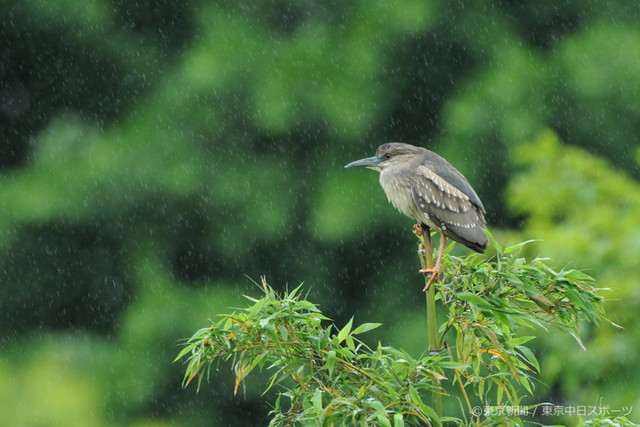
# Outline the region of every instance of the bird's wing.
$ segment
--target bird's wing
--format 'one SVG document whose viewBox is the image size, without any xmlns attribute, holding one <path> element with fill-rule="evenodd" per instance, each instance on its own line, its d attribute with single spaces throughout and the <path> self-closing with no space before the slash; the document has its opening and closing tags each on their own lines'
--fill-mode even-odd
<svg viewBox="0 0 640 427">
<path fill-rule="evenodd" d="M 469 228 L 483 227 L 485 223 L 482 214 L 465 193 L 449 183 L 426 166 L 422 165 L 417 168 L 416 180 L 412 188 L 413 198 L 417 208 L 430 219 L 442 228 L 442 225 Z"/>
</svg>

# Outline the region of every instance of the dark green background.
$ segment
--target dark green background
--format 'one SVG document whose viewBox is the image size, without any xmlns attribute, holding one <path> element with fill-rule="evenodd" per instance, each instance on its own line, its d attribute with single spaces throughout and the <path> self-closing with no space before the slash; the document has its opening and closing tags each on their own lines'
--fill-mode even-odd
<svg viewBox="0 0 640 427">
<path fill-rule="evenodd" d="M 609 407 L 610 413 L 640 420 L 639 373 L 640 174 L 637 136 L 640 129 L 640 5 L 632 1 L 348 1 L 9 0 L 0 7 L 0 420 L 11 426 L 164 425 L 266 425 L 269 397 L 260 397 L 261 376 L 250 379 L 245 392 L 233 398 L 233 374 L 221 363 L 200 390 L 180 388 L 184 366 L 172 363 L 180 342 L 229 306 L 244 305 L 241 294 L 260 294 L 250 280 L 264 274 L 277 290 L 304 282 L 310 298 L 341 325 L 349 319 L 385 323 L 369 337 L 419 355 L 425 348 L 424 307 L 411 221 L 389 207 L 374 172 L 342 169 L 346 162 L 372 155 L 378 144 L 393 140 L 426 146 L 451 160 L 469 179 L 486 205 L 491 228 L 504 244 L 538 238 L 527 256 L 550 256 L 558 266 L 587 269 L 607 289 L 609 317 L 626 328 L 620 331 L 607 324 L 583 330 L 587 352 L 559 330 L 534 331 L 543 374 L 527 404 L 550 402 L 567 406 Z M 574 423 L 574 418 L 537 417 L 541 423 Z"/>
</svg>

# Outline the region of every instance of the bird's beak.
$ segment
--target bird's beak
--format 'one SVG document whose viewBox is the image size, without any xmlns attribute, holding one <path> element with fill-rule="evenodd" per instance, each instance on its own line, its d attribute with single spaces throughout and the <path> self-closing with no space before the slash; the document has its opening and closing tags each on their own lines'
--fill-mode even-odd
<svg viewBox="0 0 640 427">
<path fill-rule="evenodd" d="M 379 164 L 381 160 L 377 157 L 373 156 L 373 157 L 366 158 L 355 161 L 350 163 L 345 166 L 345 168 L 358 167 L 365 167 L 374 168 L 378 167 Z"/>
</svg>

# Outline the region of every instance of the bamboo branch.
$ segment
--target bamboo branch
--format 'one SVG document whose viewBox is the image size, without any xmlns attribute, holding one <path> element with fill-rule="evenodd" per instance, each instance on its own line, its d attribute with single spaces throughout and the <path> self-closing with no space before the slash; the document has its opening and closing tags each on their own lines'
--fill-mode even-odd
<svg viewBox="0 0 640 427">
<path fill-rule="evenodd" d="M 435 291 L 436 286 L 430 286 L 426 293 L 426 307 L 427 327 L 429 352 L 440 352 L 437 334 L 437 319 L 436 314 Z M 431 241 L 431 233 L 429 228 L 424 225 L 416 227 L 416 233 L 420 239 L 418 253 L 422 269 L 433 269 L 434 265 L 433 260 L 433 249 Z M 434 409 L 440 419 L 442 416 L 442 398 L 440 393 L 434 389 L 432 397 Z M 439 388 L 439 380 L 434 379 L 434 385 Z M 425 286 L 429 280 L 429 276 L 425 275 Z"/>
</svg>

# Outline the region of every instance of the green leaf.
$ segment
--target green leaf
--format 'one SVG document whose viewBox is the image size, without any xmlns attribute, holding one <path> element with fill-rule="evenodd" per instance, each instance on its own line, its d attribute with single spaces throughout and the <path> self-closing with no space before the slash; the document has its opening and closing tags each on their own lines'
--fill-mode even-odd
<svg viewBox="0 0 640 427">
<path fill-rule="evenodd" d="M 336 359 L 336 352 L 332 350 L 327 352 L 325 357 L 326 361 L 326 367 L 329 372 L 329 376 L 333 376 L 333 370 L 335 365 Z"/>
<path fill-rule="evenodd" d="M 586 347 L 585 347 L 580 338 L 577 334 L 572 331 L 571 330 L 570 334 L 575 340 L 581 348 L 585 351 L 587 351 Z"/>
<path fill-rule="evenodd" d="M 513 347 L 519 346 L 528 342 L 536 338 L 536 336 L 522 336 L 524 337 L 519 337 L 510 339 L 508 340 L 508 344 Z"/>
<path fill-rule="evenodd" d="M 300 301 L 296 301 L 296 307 L 302 309 L 309 310 L 307 311 L 317 312 L 318 310 L 314 303 L 304 300 Z"/>
<path fill-rule="evenodd" d="M 387 393 L 392 400 L 396 400 L 399 398 L 399 394 L 389 382 L 385 382 L 384 385 Z"/>
<path fill-rule="evenodd" d="M 376 399 L 367 400 L 368 405 L 375 410 L 376 417 L 380 425 L 387 427 L 392 427 L 391 423 L 388 418 L 386 409 L 380 401 Z"/>
<path fill-rule="evenodd" d="M 302 283 L 295 288 L 287 295 L 289 299 L 295 299 L 297 294 L 300 290 L 302 287 L 304 283 Z"/>
<path fill-rule="evenodd" d="M 412 387 L 410 387 L 409 390 L 409 395 L 413 403 L 417 404 L 418 405 L 423 405 L 423 403 L 422 399 L 416 389 Z"/>
<path fill-rule="evenodd" d="M 347 336 L 350 333 L 353 322 L 353 316 L 349 321 L 339 332 L 337 336 L 337 343 L 341 343 Z"/>
<path fill-rule="evenodd" d="M 377 419 L 380 425 L 386 427 L 392 427 L 392 425 L 388 418 L 386 414 L 379 411 L 376 411 Z"/>
<path fill-rule="evenodd" d="M 259 300 L 253 300 L 256 301 L 254 305 L 253 306 L 249 308 L 248 313 L 250 316 L 254 316 L 261 311 L 266 303 L 266 300 L 267 299 L 263 298 Z M 250 297 L 246 296 L 244 297 L 250 299 Z"/>
<path fill-rule="evenodd" d="M 535 242 L 538 240 L 532 239 L 504 248 L 504 254 L 508 255 L 509 254 L 516 253 L 516 254 L 526 245 L 533 242 Z"/>
<path fill-rule="evenodd" d="M 498 255 L 502 254 L 503 250 L 501 246 L 490 231 L 487 229 L 483 229 L 484 232 L 487 236 L 491 244 L 496 250 L 498 254 Z"/>
<path fill-rule="evenodd" d="M 346 345 L 346 347 L 350 350 L 354 352 L 356 351 L 356 349 L 353 337 L 351 335 L 347 335 L 345 339 Z"/>
<path fill-rule="evenodd" d="M 358 399 L 362 399 L 365 395 L 367 390 L 365 386 L 364 385 L 359 388 L 358 393 L 357 395 Z"/>
<path fill-rule="evenodd" d="M 533 396 L 534 393 L 533 392 L 532 387 L 530 383 L 528 378 L 524 375 L 523 375 L 521 376 L 520 377 L 520 382 L 531 396 Z"/>
<path fill-rule="evenodd" d="M 493 308 L 491 304 L 482 298 L 475 294 L 470 292 L 461 292 L 454 295 L 459 299 L 466 301 L 480 307 L 487 308 Z"/>
<path fill-rule="evenodd" d="M 581 271 L 577 270 L 571 270 L 564 273 L 565 276 L 572 279 L 582 281 L 595 281 L 595 279 L 591 276 Z"/>
<path fill-rule="evenodd" d="M 424 415 L 433 420 L 438 424 L 440 423 L 440 419 L 434 409 L 428 406 L 423 403 L 422 399 L 417 391 L 414 387 L 409 387 L 409 395 L 412 401 Z"/>
<path fill-rule="evenodd" d="M 313 406 L 315 410 L 316 414 L 321 414 L 323 411 L 322 394 L 322 390 L 318 388 L 316 388 L 314 394 L 312 401 L 313 401 Z"/>
<path fill-rule="evenodd" d="M 459 370 L 461 369 L 465 369 L 469 367 L 469 366 L 470 365 L 457 362 L 450 361 L 447 361 L 443 362 L 439 362 L 437 366 L 448 369 L 455 369 Z"/>
<path fill-rule="evenodd" d="M 189 345 L 182 349 L 173 361 L 173 363 L 174 363 L 181 359 L 188 353 L 192 351 L 196 346 L 200 344 L 200 342 L 196 342 Z"/>
<path fill-rule="evenodd" d="M 393 416 L 393 427 L 404 427 L 405 424 L 404 421 L 402 413 L 395 413 Z"/>
<path fill-rule="evenodd" d="M 330 328 L 326 329 L 328 330 L 323 331 L 323 332 L 320 338 L 319 345 L 319 349 L 323 349 L 328 345 L 331 333 Z"/>
<path fill-rule="evenodd" d="M 383 324 L 381 323 L 364 323 L 359 326 L 355 329 L 353 330 L 352 334 L 355 335 L 367 332 L 376 328 L 377 328 Z"/>
<path fill-rule="evenodd" d="M 518 345 L 519 346 L 515 346 L 516 349 L 521 352 L 521 354 L 525 357 L 526 361 L 532 365 L 539 372 L 540 372 L 540 368 L 539 363 L 537 359 L 531 350 L 527 347 Z"/>
</svg>

